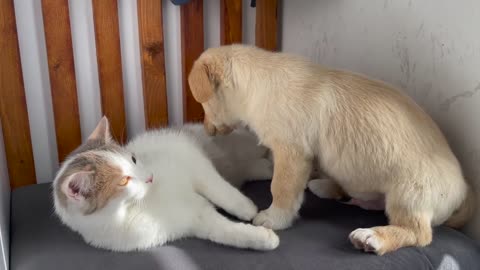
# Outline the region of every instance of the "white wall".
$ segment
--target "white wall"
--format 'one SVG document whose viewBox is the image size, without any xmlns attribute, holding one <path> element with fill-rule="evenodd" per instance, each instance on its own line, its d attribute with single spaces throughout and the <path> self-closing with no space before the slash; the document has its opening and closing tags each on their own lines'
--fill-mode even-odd
<svg viewBox="0 0 480 270">
<path fill-rule="evenodd" d="M 340 0 L 284 1 L 282 42 L 283 50 L 303 55 L 319 63 L 337 68 L 348 69 L 381 79 L 402 88 L 433 116 L 447 136 L 455 152 L 462 163 L 466 177 L 477 184 L 477 190 L 480 190 L 480 98 L 480 2 L 476 0 L 451 1 L 447 0 L 415 0 L 404 1 L 382 0 L 356 1 Z M 475 220 L 469 227 L 469 232 L 480 241 L 480 204 Z"/>
</svg>

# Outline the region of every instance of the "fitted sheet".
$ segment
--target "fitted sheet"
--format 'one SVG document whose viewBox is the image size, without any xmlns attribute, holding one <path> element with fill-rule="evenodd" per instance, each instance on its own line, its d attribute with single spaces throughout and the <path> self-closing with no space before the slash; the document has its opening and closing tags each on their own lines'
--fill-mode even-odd
<svg viewBox="0 0 480 270">
<path fill-rule="evenodd" d="M 339 270 L 344 269 L 434 269 L 443 270 L 449 269 L 476 270 L 480 269 L 480 248 L 476 243 L 460 232 L 446 227 L 439 227 L 434 230 L 433 243 L 426 248 L 406 248 L 381 256 L 364 253 L 354 249 L 348 239 L 348 234 L 356 228 L 387 224 L 383 212 L 362 210 L 354 206 L 345 205 L 329 200 L 322 200 L 307 191 L 305 202 L 300 212 L 301 217 L 292 228 L 279 232 L 281 243 L 275 251 L 262 252 L 232 248 L 197 239 L 183 239 L 164 246 L 141 252 L 117 253 L 94 248 L 86 244 L 79 235 L 60 223 L 58 218 L 54 215 L 51 194 L 51 184 L 39 184 L 16 189 L 12 193 L 11 218 L 11 270 L 92 269 L 113 269 L 117 270 L 130 269 L 182 269 L 186 270 L 209 269 L 329 269 Z M 249 183 L 243 190 L 261 208 L 267 208 L 271 201 L 268 181 Z"/>
</svg>

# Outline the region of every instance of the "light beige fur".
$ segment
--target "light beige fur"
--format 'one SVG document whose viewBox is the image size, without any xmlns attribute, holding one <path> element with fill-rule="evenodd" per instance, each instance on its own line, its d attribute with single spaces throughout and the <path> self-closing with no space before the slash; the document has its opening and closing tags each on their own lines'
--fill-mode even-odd
<svg viewBox="0 0 480 270">
<path fill-rule="evenodd" d="M 318 158 L 319 166 L 350 196 L 361 199 L 374 199 L 381 195 L 386 196 L 386 211 L 391 225 L 355 230 L 350 235 L 350 240 L 357 248 L 381 254 L 406 246 L 424 246 L 430 244 L 432 237 L 431 226 L 445 223 L 455 212 L 455 225 L 461 226 L 471 214 L 470 199 L 466 200 L 469 187 L 464 178 L 459 164 L 442 133 L 432 119 L 409 98 L 386 84 L 349 72 L 329 69 L 288 54 L 268 52 L 257 48 L 239 45 L 207 49 L 195 63 L 189 77 L 190 87 L 195 98 L 202 103 L 206 116 L 209 132 L 213 134 L 216 127 L 222 130 L 244 123 L 256 132 L 261 142 L 272 150 L 275 163 L 271 190 L 274 200 L 269 208 L 259 213 L 254 220 L 254 224 L 279 229 L 287 228 L 291 225 L 300 207 L 314 157 Z"/>
</svg>

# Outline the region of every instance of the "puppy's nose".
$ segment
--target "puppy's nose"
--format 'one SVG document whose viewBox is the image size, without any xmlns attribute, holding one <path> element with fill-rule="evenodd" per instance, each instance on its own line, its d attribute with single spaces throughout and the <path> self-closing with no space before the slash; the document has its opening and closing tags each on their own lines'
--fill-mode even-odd
<svg viewBox="0 0 480 270">
<path fill-rule="evenodd" d="M 226 125 L 223 125 L 217 128 L 219 134 L 222 135 L 226 135 L 230 134 L 233 130 L 232 128 Z"/>
<path fill-rule="evenodd" d="M 153 183 L 153 175 L 151 175 L 147 178 L 146 183 Z"/>
<path fill-rule="evenodd" d="M 216 134 L 217 129 L 216 128 L 212 123 L 211 124 L 205 116 L 204 124 L 204 128 L 205 128 L 207 134 L 211 136 L 217 135 Z"/>
</svg>

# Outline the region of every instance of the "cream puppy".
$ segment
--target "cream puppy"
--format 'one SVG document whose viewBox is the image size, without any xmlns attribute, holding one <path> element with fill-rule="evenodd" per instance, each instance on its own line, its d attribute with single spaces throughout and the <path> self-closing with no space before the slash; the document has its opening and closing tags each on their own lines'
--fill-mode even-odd
<svg viewBox="0 0 480 270">
<path fill-rule="evenodd" d="M 385 209 L 391 225 L 356 229 L 350 235 L 350 240 L 356 248 L 381 254 L 407 246 L 426 246 L 432 241 L 432 227 L 446 222 L 452 226 L 462 226 L 471 214 L 473 197 L 469 186 L 464 179 L 459 163 L 450 148 L 444 136 L 431 118 L 409 98 L 386 84 L 349 72 L 328 69 L 291 55 L 266 51 L 258 48 L 240 45 L 230 45 L 206 50 L 194 64 L 188 79 L 194 98 L 203 105 L 206 117 L 205 126 L 210 134 L 227 132 L 237 124 L 246 124 L 257 134 L 261 142 L 272 150 L 274 159 L 274 172 L 271 188 L 273 202 L 269 208 L 257 214 L 253 223 L 280 230 L 289 227 L 297 215 L 312 167 L 312 160 L 316 158 L 322 171 L 327 174 L 338 188 L 332 187 L 360 200 L 376 200 L 385 196 Z"/>
</svg>

